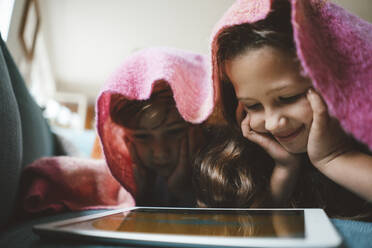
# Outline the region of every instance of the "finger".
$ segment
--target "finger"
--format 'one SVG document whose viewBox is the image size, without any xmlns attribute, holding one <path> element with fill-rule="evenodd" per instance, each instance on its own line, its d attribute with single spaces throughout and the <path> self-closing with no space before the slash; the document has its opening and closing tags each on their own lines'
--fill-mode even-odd
<svg viewBox="0 0 372 248">
<path fill-rule="evenodd" d="M 251 141 L 259 145 L 260 146 L 269 153 L 272 154 L 279 149 L 283 149 L 281 145 L 277 142 L 268 134 L 259 133 L 254 131 L 250 131 L 248 134 L 247 138 Z"/>
<path fill-rule="evenodd" d="M 266 137 L 262 134 L 258 134 L 258 133 L 253 131 L 250 126 L 250 116 L 248 112 L 245 117 L 241 124 L 241 129 L 244 137 L 245 137 L 253 142 L 265 147 L 267 146 L 266 143 L 269 143 L 268 137 Z"/>
<path fill-rule="evenodd" d="M 136 199 L 137 200 L 141 199 L 145 193 L 146 188 L 149 188 L 146 186 L 149 180 L 147 180 L 147 173 L 145 172 L 145 168 L 140 164 L 134 144 L 127 138 L 125 138 L 125 142 L 132 162 L 133 173 L 137 188 Z"/>
<path fill-rule="evenodd" d="M 236 110 L 235 115 L 237 122 L 240 123 L 245 117 L 246 113 L 242 104 L 239 102 L 238 106 Z"/>
<path fill-rule="evenodd" d="M 188 147 L 189 147 L 188 143 L 188 139 L 187 138 L 183 140 L 180 147 L 179 156 L 179 161 L 175 168 L 173 172 L 168 179 L 168 185 L 173 186 L 171 185 L 176 185 L 180 180 L 181 179 L 186 177 L 189 176 L 185 174 L 186 169 L 189 161 L 188 156 Z"/>
<path fill-rule="evenodd" d="M 145 172 L 146 168 L 141 164 L 134 145 L 132 142 L 127 142 L 128 152 L 129 150 L 130 158 L 131 158 L 134 171 L 137 182 L 143 177 L 145 177 L 147 173 Z M 143 178 L 142 179 L 143 180 Z"/>
<path fill-rule="evenodd" d="M 198 127 L 194 126 L 190 126 L 189 129 L 186 142 L 187 144 L 187 151 L 183 151 L 183 152 L 187 152 L 187 154 L 183 154 L 186 156 L 184 157 L 188 159 L 189 162 L 193 158 L 196 151 L 198 132 Z M 184 150 L 181 145 L 181 153 L 183 149 Z M 186 162 L 185 160 L 184 162 Z"/>
<path fill-rule="evenodd" d="M 135 146 L 132 142 L 127 139 L 126 143 L 130 157 L 132 161 L 132 163 L 136 164 L 137 165 L 142 167 L 140 161 L 139 157 L 136 150 Z"/>
<path fill-rule="evenodd" d="M 242 133 L 244 137 L 248 138 L 250 132 L 252 131 L 250 125 L 250 117 L 248 112 L 245 117 L 241 123 L 241 127 Z"/>
<path fill-rule="evenodd" d="M 313 112 L 313 119 L 312 128 L 316 129 L 321 130 L 327 122 L 329 118 L 327 107 L 324 101 L 318 93 L 313 89 L 309 89 L 307 93 L 307 98 L 309 102 Z"/>
<path fill-rule="evenodd" d="M 248 139 L 261 147 L 275 160 L 277 165 L 297 165 L 299 162 L 298 158 L 297 158 L 286 151 L 284 147 L 279 143 L 269 134 L 262 133 L 258 133 L 252 130 L 249 134 Z"/>
<path fill-rule="evenodd" d="M 268 134 L 255 132 L 250 126 L 250 116 L 247 112 L 246 116 L 242 122 L 241 125 L 243 136 L 262 147 L 264 150 L 273 156 L 278 156 L 281 151 L 283 151 L 283 147 L 277 142 Z"/>
<path fill-rule="evenodd" d="M 191 135 L 188 135 L 181 143 L 180 147 L 179 156 L 179 162 L 177 166 L 176 170 L 178 170 L 178 168 L 186 167 L 186 166 L 190 160 L 189 159 L 189 155 L 190 141 L 189 136 Z"/>
</svg>

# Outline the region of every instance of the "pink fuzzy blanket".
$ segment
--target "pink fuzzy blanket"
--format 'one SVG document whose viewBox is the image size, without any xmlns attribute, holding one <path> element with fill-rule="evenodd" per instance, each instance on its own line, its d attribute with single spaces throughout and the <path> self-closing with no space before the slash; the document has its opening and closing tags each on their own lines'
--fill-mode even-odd
<svg viewBox="0 0 372 248">
<path fill-rule="evenodd" d="M 124 207 L 134 206 L 134 200 L 130 194 L 113 178 L 104 160 L 96 160 L 62 156 L 42 158 L 35 161 L 26 167 L 22 175 L 22 190 L 24 193 L 22 198 L 24 211 L 31 213 L 44 212 L 58 212 L 64 210 L 82 210 L 108 208 L 112 209 Z"/>
<path fill-rule="evenodd" d="M 370 129 L 372 121 L 372 24 L 365 21 L 327 0 L 290 0 L 292 8 L 292 24 L 294 31 L 294 37 L 298 56 L 304 69 L 304 73 L 311 78 L 314 86 L 321 94 L 326 102 L 331 115 L 337 118 L 346 132 L 350 133 L 358 140 L 366 144 L 372 151 L 372 133 Z M 274 0 L 237 0 L 225 14 L 216 26 L 212 35 L 211 45 L 213 69 L 213 79 L 218 86 L 216 53 L 218 48 L 215 37 L 226 28 L 235 25 L 256 22 L 265 18 L 270 11 Z"/>
</svg>

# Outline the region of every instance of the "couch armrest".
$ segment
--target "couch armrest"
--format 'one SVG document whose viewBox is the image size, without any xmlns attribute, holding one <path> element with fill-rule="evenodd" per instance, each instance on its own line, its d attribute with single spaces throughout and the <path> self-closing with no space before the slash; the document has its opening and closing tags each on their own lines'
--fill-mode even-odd
<svg viewBox="0 0 372 248">
<path fill-rule="evenodd" d="M 0 131 L 0 193 L 2 200 L 0 215 L 0 227 L 5 225 L 8 221 L 14 208 L 19 182 L 21 172 L 22 154 L 22 142 L 21 121 L 18 106 L 11 82 L 8 69 L 6 65 L 6 59 L 4 55 L 5 45 L 0 36 L 0 46 L 1 44 L 0 54 Z"/>
<path fill-rule="evenodd" d="M 42 111 L 30 94 L 19 71 L 0 35 L 0 133 L 0 193 L 2 200 L 0 215 L 0 227 L 4 226 L 10 217 L 16 204 L 17 192 L 18 194 L 22 168 L 37 159 L 42 157 L 58 155 L 56 140 L 47 123 L 43 116 Z"/>
</svg>

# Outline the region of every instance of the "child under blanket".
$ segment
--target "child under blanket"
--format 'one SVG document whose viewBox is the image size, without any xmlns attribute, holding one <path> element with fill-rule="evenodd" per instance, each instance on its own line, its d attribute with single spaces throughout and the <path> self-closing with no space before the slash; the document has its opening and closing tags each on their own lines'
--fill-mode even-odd
<svg viewBox="0 0 372 248">
<path fill-rule="evenodd" d="M 114 177 L 134 196 L 137 205 L 148 206 L 195 206 L 195 197 L 192 189 L 191 170 L 192 159 L 203 142 L 203 121 L 207 118 L 213 107 L 212 87 L 205 58 L 200 55 L 186 51 L 168 48 L 148 48 L 129 56 L 108 81 L 97 101 L 97 128 L 106 161 Z"/>
</svg>

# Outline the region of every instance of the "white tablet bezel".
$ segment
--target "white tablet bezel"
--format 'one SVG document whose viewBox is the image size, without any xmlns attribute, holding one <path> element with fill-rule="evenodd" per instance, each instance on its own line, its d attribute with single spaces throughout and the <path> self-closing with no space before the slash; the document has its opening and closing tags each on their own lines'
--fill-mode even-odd
<svg viewBox="0 0 372 248">
<path fill-rule="evenodd" d="M 194 210 L 198 208 L 175 208 L 153 207 L 132 207 L 118 210 L 106 211 L 102 213 L 94 214 L 70 219 L 66 220 L 37 225 L 34 226 L 34 231 L 42 236 L 45 235 L 53 236 L 78 237 L 82 238 L 86 237 L 90 239 L 120 243 L 150 245 L 170 246 L 175 245 L 180 246 L 197 246 L 230 247 L 327 247 L 336 247 L 342 244 L 342 240 L 323 210 L 319 209 L 236 209 L 233 210 L 274 210 L 278 211 L 297 210 L 304 210 L 305 226 L 305 239 L 287 238 L 268 238 L 246 237 L 242 238 L 230 237 L 220 237 L 187 235 L 176 235 L 139 233 L 127 232 L 98 231 L 92 230 L 80 230 L 64 228 L 58 228 L 58 226 L 79 222 L 135 209 L 189 209 Z M 232 210 L 227 208 L 201 208 L 198 210 Z"/>
</svg>

